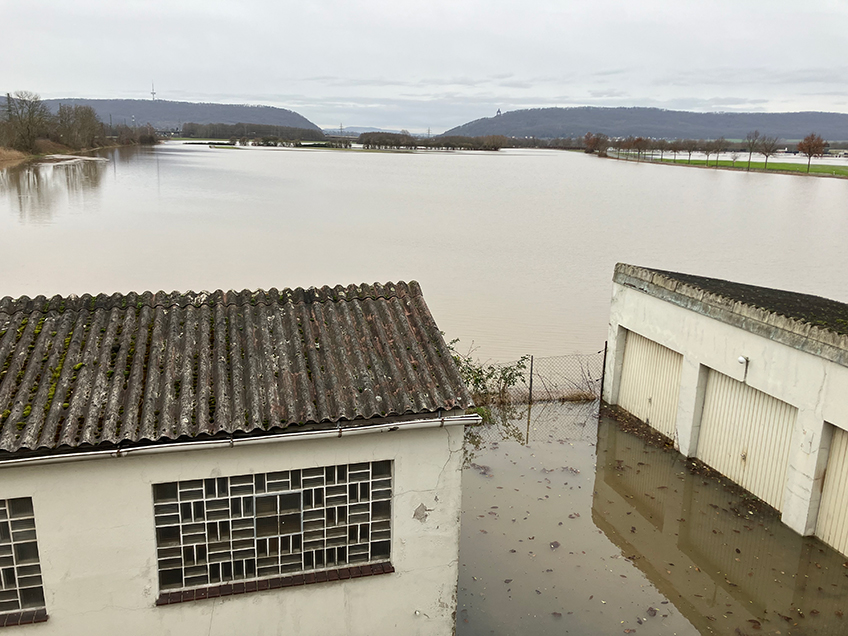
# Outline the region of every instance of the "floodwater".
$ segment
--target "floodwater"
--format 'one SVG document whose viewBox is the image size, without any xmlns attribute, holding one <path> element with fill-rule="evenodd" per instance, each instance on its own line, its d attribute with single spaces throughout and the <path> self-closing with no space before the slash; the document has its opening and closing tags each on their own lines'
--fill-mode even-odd
<svg viewBox="0 0 848 636">
<path fill-rule="evenodd" d="M 457 629 L 458 636 L 540 634 L 610 634 L 823 635 L 848 633 L 848 564 L 843 556 L 812 537 L 801 537 L 780 523 L 778 513 L 713 474 L 700 474 L 694 465 L 674 451 L 652 447 L 604 417 L 598 423 L 597 404 L 544 403 L 518 409 L 489 425 L 466 430 L 467 461 L 463 476 L 463 506 Z"/>
<path fill-rule="evenodd" d="M 600 159 L 578 153 L 541 150 L 510 150 L 493 153 L 454 152 L 385 153 L 271 148 L 218 148 L 169 142 L 153 148 L 122 148 L 99 153 L 107 162 L 74 161 L 0 170 L 0 296 L 155 290 L 248 289 L 417 279 L 421 283 L 430 308 L 446 336 L 477 347 L 479 357 L 512 361 L 525 353 L 540 356 L 595 352 L 604 347 L 613 267 L 618 261 L 806 292 L 848 301 L 848 252 L 848 180 L 697 169 Z"/>
<path fill-rule="evenodd" d="M 540 356 L 597 352 L 605 341 L 613 266 L 618 261 L 800 291 L 848 301 L 848 249 L 848 180 L 694 169 L 607 160 L 575 153 L 523 149 L 490 153 L 375 153 L 293 149 L 223 149 L 167 143 L 156 147 L 103 151 L 99 161 L 80 159 L 0 170 L 0 296 L 156 290 L 248 289 L 417 279 L 445 336 L 478 347 L 477 357 L 510 360 L 525 354 Z M 650 447 L 603 419 L 598 425 L 596 406 L 549 403 L 501 416 L 496 424 L 467 431 L 468 464 L 463 475 L 463 512 L 457 633 L 461 636 L 524 634 L 844 634 L 848 576 L 844 557 L 811 538 L 801 538 L 780 524 L 775 512 L 755 504 L 707 476 L 696 475 L 679 455 Z"/>
</svg>

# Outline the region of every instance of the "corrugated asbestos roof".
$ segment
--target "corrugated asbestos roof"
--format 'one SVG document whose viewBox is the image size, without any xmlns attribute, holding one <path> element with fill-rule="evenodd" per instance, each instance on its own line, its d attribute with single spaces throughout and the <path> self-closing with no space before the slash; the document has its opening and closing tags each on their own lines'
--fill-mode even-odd
<svg viewBox="0 0 848 636">
<path fill-rule="evenodd" d="M 72 448 L 243 433 L 256 435 L 297 424 L 336 422 L 431 412 L 471 406 L 470 398 L 416 282 L 247 292 L 127 294 L 0 300 L 0 450 L 17 454 L 42 449 Z"/>
</svg>

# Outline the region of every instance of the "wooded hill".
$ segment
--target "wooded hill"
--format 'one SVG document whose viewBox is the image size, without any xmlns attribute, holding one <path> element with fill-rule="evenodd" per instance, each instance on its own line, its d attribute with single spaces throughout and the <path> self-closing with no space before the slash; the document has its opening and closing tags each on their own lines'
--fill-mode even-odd
<svg viewBox="0 0 848 636">
<path fill-rule="evenodd" d="M 111 122 L 115 125 L 123 124 L 132 125 L 134 116 L 136 125 L 141 126 L 149 123 L 158 130 L 179 130 L 184 123 L 210 124 L 214 123 L 235 124 L 242 122 L 306 129 L 320 130 L 318 126 L 296 112 L 282 108 L 267 106 L 183 102 L 161 100 L 91 99 L 68 98 L 43 100 L 53 113 L 57 112 L 60 104 L 88 106 L 92 107 L 100 119 L 107 124 Z"/>
<path fill-rule="evenodd" d="M 602 133 L 612 137 L 640 136 L 667 139 L 682 138 L 709 139 L 721 137 L 729 139 L 744 139 L 747 134 L 755 130 L 787 140 L 799 140 L 814 131 L 830 141 L 848 140 L 848 114 L 821 112 L 773 113 L 701 113 L 636 107 L 629 108 L 576 107 L 517 110 L 493 117 L 479 119 L 448 130 L 443 134 L 471 136 L 502 135 L 513 137 L 562 138 L 581 137 L 588 132 Z"/>
</svg>

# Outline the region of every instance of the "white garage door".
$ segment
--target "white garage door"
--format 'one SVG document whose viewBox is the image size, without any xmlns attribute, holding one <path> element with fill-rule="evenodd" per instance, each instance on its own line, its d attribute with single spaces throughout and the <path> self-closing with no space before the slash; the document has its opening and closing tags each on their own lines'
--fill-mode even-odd
<svg viewBox="0 0 848 636">
<path fill-rule="evenodd" d="M 844 554 L 848 554 L 848 432 L 835 427 L 831 443 L 818 518 L 816 533 L 822 540 Z"/>
<path fill-rule="evenodd" d="M 625 344 L 625 348 L 618 400 L 618 405 L 668 437 L 675 439 L 679 388 L 683 356 L 666 347 L 628 330 Z"/>
<path fill-rule="evenodd" d="M 791 434 L 797 417 L 797 408 L 711 369 L 708 376 L 697 455 L 700 459 L 778 510 L 782 509 Z"/>
</svg>

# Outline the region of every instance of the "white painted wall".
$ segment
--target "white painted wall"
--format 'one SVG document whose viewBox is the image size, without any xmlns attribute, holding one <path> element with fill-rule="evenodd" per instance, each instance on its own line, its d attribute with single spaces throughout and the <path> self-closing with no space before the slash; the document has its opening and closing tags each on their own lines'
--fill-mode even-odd
<svg viewBox="0 0 848 636">
<path fill-rule="evenodd" d="M 677 444 L 680 452 L 688 456 L 696 456 L 707 369 L 713 369 L 798 408 L 798 417 L 791 437 L 786 487 L 783 499 L 783 522 L 801 534 L 814 533 L 829 441 L 824 424 L 825 420 L 839 428 L 848 430 L 848 368 L 812 354 L 796 349 L 658 298 L 633 288 L 613 283 L 604 400 L 617 405 L 623 355 L 624 331 L 630 330 L 684 355 L 676 422 Z M 749 358 L 746 377 L 744 365 L 737 362 L 741 355 Z"/>
<path fill-rule="evenodd" d="M 312 439 L 219 449 L 132 456 L 43 465 L 0 467 L 0 498 L 32 497 L 48 615 L 47 623 L 18 627 L 28 634 L 150 636 L 236 635 L 387 634 L 451 634 L 454 626 L 458 561 L 463 426 L 406 430 L 327 439 Z M 155 483 L 369 461 L 391 459 L 395 460 L 391 557 L 396 573 L 340 582 L 332 582 L 159 607 L 153 605 L 159 593 L 151 484 Z M 427 509 L 426 519 L 414 519 L 413 513 L 422 503 Z"/>
</svg>

